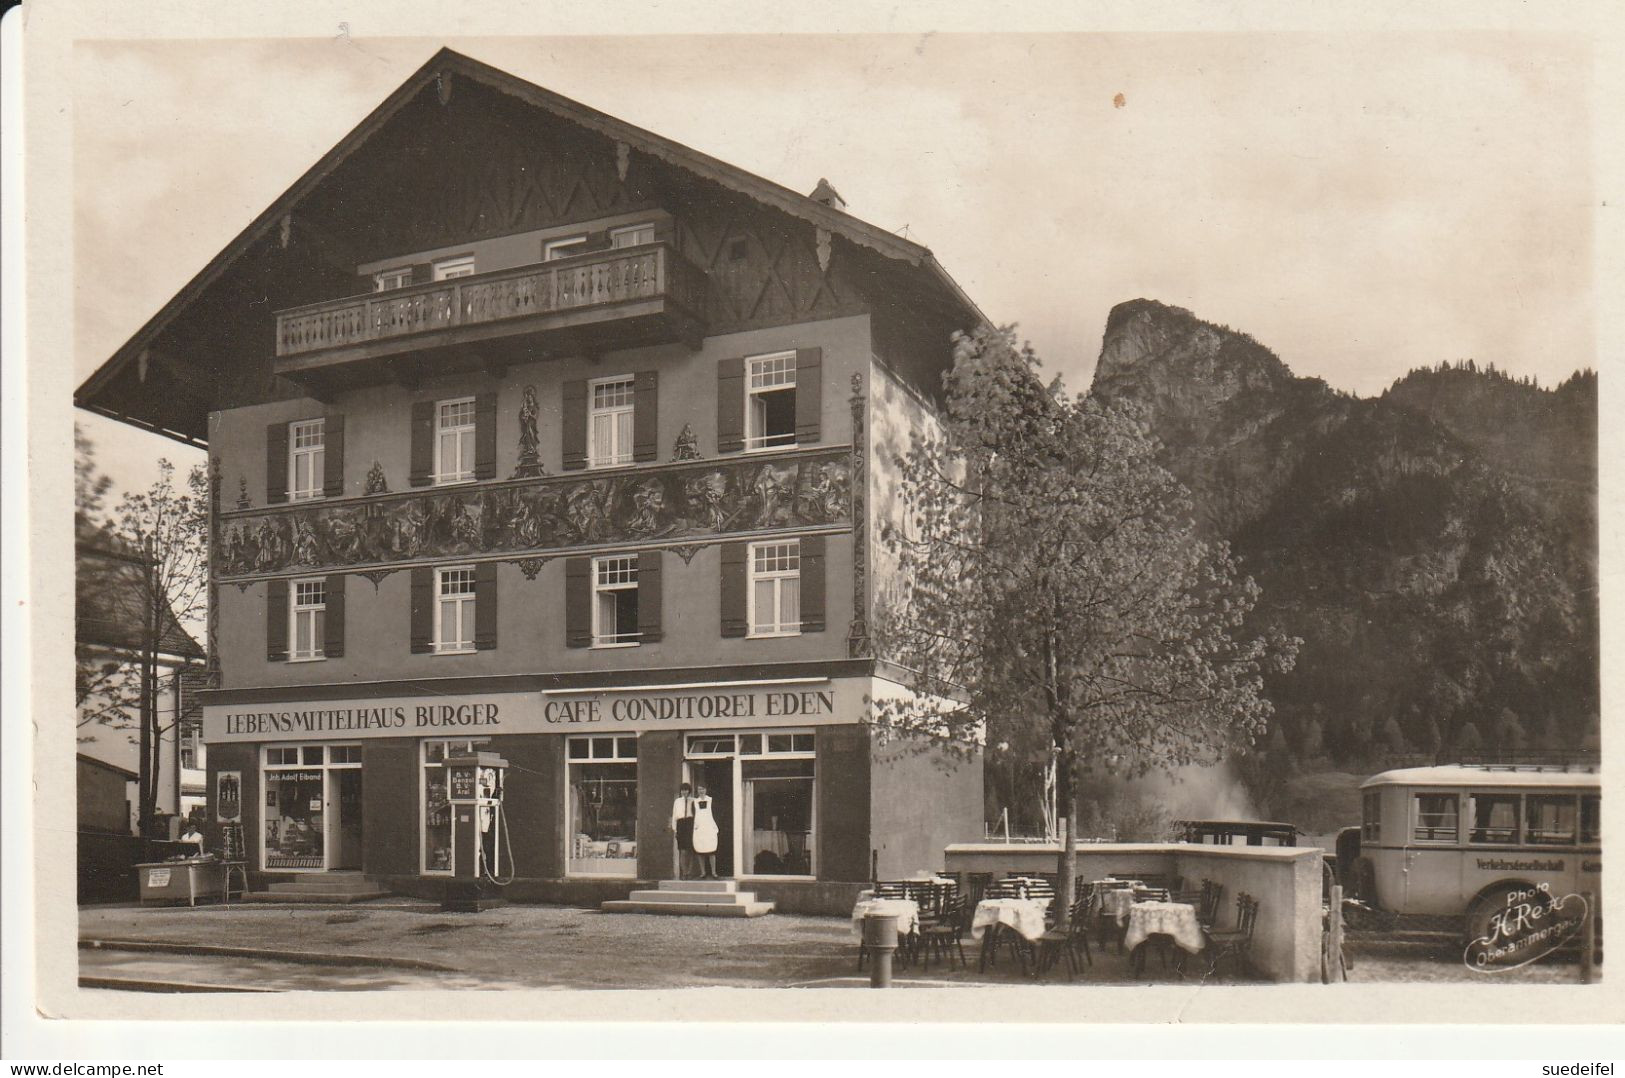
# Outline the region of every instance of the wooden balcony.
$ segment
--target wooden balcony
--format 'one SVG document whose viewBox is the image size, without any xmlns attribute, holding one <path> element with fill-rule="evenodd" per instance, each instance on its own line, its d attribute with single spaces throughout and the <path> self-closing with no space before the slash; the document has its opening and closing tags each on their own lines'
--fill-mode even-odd
<svg viewBox="0 0 1625 1078">
<path fill-rule="evenodd" d="M 697 347 L 703 334 L 705 274 L 663 243 L 592 253 L 538 264 L 302 306 L 277 313 L 276 373 L 306 382 L 345 384 L 477 366 L 678 341 Z"/>
</svg>

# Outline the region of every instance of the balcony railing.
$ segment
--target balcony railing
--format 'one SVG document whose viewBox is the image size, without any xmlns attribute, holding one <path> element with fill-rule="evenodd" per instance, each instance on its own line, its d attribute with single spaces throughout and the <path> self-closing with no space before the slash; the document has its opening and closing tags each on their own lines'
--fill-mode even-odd
<svg viewBox="0 0 1625 1078">
<path fill-rule="evenodd" d="M 545 330 L 549 315 L 569 316 L 570 325 L 667 312 L 668 303 L 696 324 L 703 315 L 705 276 L 702 270 L 678 256 L 666 243 L 582 255 L 523 267 L 312 304 L 277 313 L 277 355 L 280 360 L 469 327 L 492 327 L 500 337 L 502 322 Z M 589 317 L 594 310 L 603 314 L 599 320 Z"/>
</svg>

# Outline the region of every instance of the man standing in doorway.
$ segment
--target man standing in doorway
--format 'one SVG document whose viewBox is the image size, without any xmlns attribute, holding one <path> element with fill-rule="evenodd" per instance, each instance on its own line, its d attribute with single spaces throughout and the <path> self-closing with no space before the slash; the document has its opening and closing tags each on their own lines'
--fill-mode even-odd
<svg viewBox="0 0 1625 1078">
<path fill-rule="evenodd" d="M 694 800 L 690 783 L 682 783 L 679 789 L 679 793 L 672 806 L 670 829 L 675 833 L 678 851 L 678 879 L 688 879 L 693 877 L 694 858 L 693 835 L 695 819 Z"/>
</svg>

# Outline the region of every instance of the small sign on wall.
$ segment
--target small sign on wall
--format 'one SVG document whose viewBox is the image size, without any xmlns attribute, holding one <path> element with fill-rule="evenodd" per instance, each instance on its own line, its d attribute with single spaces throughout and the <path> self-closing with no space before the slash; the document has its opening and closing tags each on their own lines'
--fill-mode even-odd
<svg viewBox="0 0 1625 1078">
<path fill-rule="evenodd" d="M 216 779 L 215 802 L 217 823 L 240 823 L 242 818 L 241 794 L 242 790 L 242 774 L 240 770 L 222 770 L 217 773 Z"/>
</svg>

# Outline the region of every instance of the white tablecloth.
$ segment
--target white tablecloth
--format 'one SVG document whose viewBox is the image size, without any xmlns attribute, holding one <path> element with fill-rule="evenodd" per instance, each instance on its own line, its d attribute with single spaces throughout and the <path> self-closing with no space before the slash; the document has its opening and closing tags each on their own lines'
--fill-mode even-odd
<svg viewBox="0 0 1625 1078">
<path fill-rule="evenodd" d="M 898 919 L 898 932 L 900 936 L 905 936 L 917 930 L 919 921 L 919 910 L 916 901 L 905 899 L 875 899 L 871 898 L 857 902 L 852 914 L 852 923 L 853 933 L 858 939 L 862 940 L 864 917 L 870 913 L 896 915 Z"/>
<path fill-rule="evenodd" d="M 1138 902 L 1129 908 L 1127 929 L 1124 939 L 1124 948 L 1131 951 L 1153 934 L 1167 934 L 1182 949 L 1193 954 L 1200 953 L 1204 945 L 1204 937 L 1197 919 L 1196 907 L 1189 904 L 1170 902 Z"/>
<path fill-rule="evenodd" d="M 1101 899 L 1101 908 L 1104 914 L 1116 920 L 1119 925 L 1123 925 L 1126 921 L 1129 910 L 1133 904 L 1133 891 L 1128 889 L 1115 889 L 1102 892 Z"/>
<path fill-rule="evenodd" d="M 1008 925 L 1025 938 L 1034 941 L 1041 937 L 1046 930 L 1044 916 L 1047 904 L 1044 900 L 1006 898 L 982 899 L 975 910 L 972 923 L 972 939 L 980 939 L 988 925 Z"/>
</svg>

